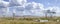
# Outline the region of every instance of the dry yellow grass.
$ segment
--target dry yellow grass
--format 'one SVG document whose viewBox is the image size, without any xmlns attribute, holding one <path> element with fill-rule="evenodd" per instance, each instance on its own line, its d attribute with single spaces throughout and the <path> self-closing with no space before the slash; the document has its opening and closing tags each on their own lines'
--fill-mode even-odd
<svg viewBox="0 0 60 24">
<path fill-rule="evenodd" d="M 7 19 L 3 18 L 5 19 L 0 19 L 0 24 L 60 24 L 60 22 L 50 21 L 52 22 L 36 22 L 32 20 L 20 20 L 14 19 L 16 20 L 10 19 L 12 20 L 8 19 Z"/>
</svg>

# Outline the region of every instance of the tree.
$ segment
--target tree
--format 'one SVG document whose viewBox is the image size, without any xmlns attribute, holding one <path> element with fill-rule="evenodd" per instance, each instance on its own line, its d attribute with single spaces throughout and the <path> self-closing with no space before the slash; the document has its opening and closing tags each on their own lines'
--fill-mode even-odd
<svg viewBox="0 0 60 24">
<path fill-rule="evenodd" d="M 44 10 L 45 15 L 46 19 L 49 12 L 50 14 L 50 10 Z"/>
<path fill-rule="evenodd" d="M 13 13 L 13 19 L 14 21 L 16 11 L 14 8 Z"/>
<path fill-rule="evenodd" d="M 50 14 L 52 19 L 53 14 L 56 14 L 56 12 L 51 12 Z"/>
<path fill-rule="evenodd" d="M 49 14 L 52 19 L 53 14 L 57 14 L 55 13 L 57 12 L 49 10 L 45 10 L 45 12 L 44 12 L 47 19 L 47 15 Z"/>
<path fill-rule="evenodd" d="M 46 18 L 48 14 L 49 14 L 52 19 L 53 14 L 57 14 L 56 13 L 55 11 L 47 10 L 46 13 Z"/>
</svg>

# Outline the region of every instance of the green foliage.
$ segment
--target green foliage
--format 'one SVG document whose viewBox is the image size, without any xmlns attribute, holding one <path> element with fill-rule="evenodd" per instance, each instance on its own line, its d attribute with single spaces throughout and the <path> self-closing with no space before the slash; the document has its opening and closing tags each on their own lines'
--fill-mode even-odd
<svg viewBox="0 0 60 24">
<path fill-rule="evenodd" d="M 30 21 L 38 19 L 36 18 L 19 18 L 19 20 L 25 20 Z"/>
<path fill-rule="evenodd" d="M 42 20 L 50 20 L 47 18 L 39 18 Z"/>
</svg>

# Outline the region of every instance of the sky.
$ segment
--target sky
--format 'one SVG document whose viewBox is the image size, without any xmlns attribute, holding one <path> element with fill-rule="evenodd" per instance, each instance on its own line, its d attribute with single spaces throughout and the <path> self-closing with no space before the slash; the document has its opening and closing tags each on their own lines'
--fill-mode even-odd
<svg viewBox="0 0 60 24">
<path fill-rule="evenodd" d="M 56 12 L 56 16 L 60 16 L 60 10 L 59 12 L 60 8 L 60 0 L 0 0 L 0 16 L 1 14 L 4 15 L 13 15 L 14 12 L 16 15 L 32 15 L 39 16 L 43 16 L 44 15 L 44 11 L 48 10 L 55 11 Z"/>
</svg>

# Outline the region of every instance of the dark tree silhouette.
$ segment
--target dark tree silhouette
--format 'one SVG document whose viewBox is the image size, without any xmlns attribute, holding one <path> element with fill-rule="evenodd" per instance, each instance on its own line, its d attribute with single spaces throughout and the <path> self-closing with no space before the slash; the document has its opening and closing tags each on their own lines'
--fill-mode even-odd
<svg viewBox="0 0 60 24">
<path fill-rule="evenodd" d="M 56 14 L 56 12 L 54 11 L 47 10 L 45 14 L 47 18 L 48 13 L 52 19 L 53 14 Z"/>
<path fill-rule="evenodd" d="M 46 19 L 48 17 L 48 13 L 52 19 L 52 16 L 57 13 L 55 11 L 47 10 L 44 12 L 45 14 Z"/>
<path fill-rule="evenodd" d="M 55 14 L 57 13 L 55 12 L 51 12 L 50 14 L 52 19 L 54 13 Z"/>
</svg>

